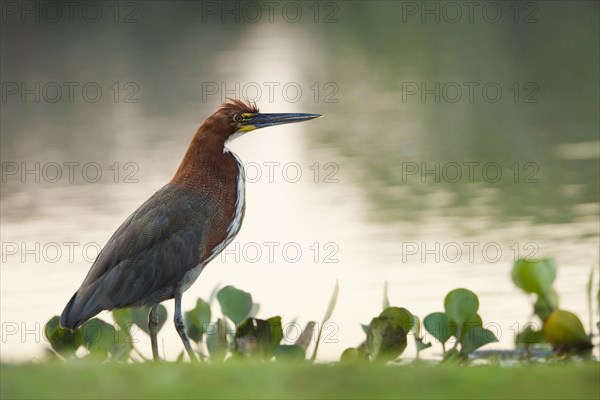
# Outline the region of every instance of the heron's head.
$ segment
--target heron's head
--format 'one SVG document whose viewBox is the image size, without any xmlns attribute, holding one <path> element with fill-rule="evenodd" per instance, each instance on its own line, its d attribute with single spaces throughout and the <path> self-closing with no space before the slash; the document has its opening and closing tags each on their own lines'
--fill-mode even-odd
<svg viewBox="0 0 600 400">
<path fill-rule="evenodd" d="M 232 140 L 247 132 L 266 127 L 310 120 L 322 116 L 319 114 L 295 113 L 282 113 L 270 114 L 260 113 L 255 104 L 238 100 L 228 99 L 207 119 L 201 128 L 216 134 L 225 136 L 225 140 Z"/>
</svg>

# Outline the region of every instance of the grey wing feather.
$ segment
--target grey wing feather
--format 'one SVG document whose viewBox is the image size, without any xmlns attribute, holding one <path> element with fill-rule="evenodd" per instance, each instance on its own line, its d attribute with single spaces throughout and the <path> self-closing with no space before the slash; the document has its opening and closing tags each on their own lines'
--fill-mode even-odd
<svg viewBox="0 0 600 400">
<path fill-rule="evenodd" d="M 117 230 L 100 253 L 78 291 L 67 305 L 61 316 L 61 325 L 72 329 L 103 310 L 109 310 L 143 304 L 156 296 L 156 302 L 172 297 L 172 288 L 183 279 L 184 275 L 206 257 L 200 247 L 205 232 L 204 225 L 209 217 L 204 198 L 196 194 L 181 191 L 170 185 L 166 185 L 158 191 L 130 216 Z"/>
</svg>

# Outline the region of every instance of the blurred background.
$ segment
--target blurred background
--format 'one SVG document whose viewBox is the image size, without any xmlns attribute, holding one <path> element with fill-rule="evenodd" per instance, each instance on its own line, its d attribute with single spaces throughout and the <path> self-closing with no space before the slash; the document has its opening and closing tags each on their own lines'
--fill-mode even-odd
<svg viewBox="0 0 600 400">
<path fill-rule="evenodd" d="M 525 2 L 412 2 L 408 1 L 296 2 L 10 2 L 2 2 L 1 45 L 1 287 L 2 361 L 26 361 L 43 355 L 43 323 L 61 311 L 86 274 L 99 250 L 124 219 L 173 175 L 197 127 L 227 97 L 253 99 L 263 112 L 307 112 L 324 114 L 320 120 L 256 131 L 229 144 L 247 166 L 246 217 L 241 232 L 220 258 L 214 260 L 184 296 L 183 309 L 192 309 L 197 297 L 207 298 L 219 283 L 249 291 L 261 306 L 259 317 L 282 316 L 284 322 L 321 320 L 337 279 L 341 288 L 338 303 L 320 349 L 320 360 L 336 360 L 344 348 L 358 345 L 364 336 L 360 326 L 381 311 L 384 282 L 388 281 L 390 302 L 421 316 L 443 309 L 444 294 L 455 287 L 465 287 L 480 295 L 480 315 L 501 341 L 489 348 L 512 348 L 515 333 L 530 319 L 531 301 L 510 282 L 511 265 L 517 257 L 555 257 L 559 266 L 556 284 L 563 307 L 579 315 L 587 329 L 589 321 L 585 288 L 590 268 L 599 262 L 599 2 L 579 1 Z M 182 347 L 171 326 L 159 335 L 166 357 L 174 359 Z"/>
</svg>

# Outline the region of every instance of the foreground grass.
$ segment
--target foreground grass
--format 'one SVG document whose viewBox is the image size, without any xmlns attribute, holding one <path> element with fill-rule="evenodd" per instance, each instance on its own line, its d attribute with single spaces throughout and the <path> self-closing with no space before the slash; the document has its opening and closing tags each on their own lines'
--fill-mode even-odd
<svg viewBox="0 0 600 400">
<path fill-rule="evenodd" d="M 152 363 L 128 365 L 75 362 L 71 363 L 25 364 L 20 365 L 2 364 L 1 369 L 1 398 L 131 398 L 423 398 L 474 398 L 478 399 L 537 398 L 551 399 L 562 398 L 600 398 L 599 363 L 590 363 L 583 365 L 528 365 L 513 367 L 480 366 L 474 367 L 347 365 L 291 365 L 236 363 L 217 365 L 194 365 L 187 363 Z"/>
</svg>

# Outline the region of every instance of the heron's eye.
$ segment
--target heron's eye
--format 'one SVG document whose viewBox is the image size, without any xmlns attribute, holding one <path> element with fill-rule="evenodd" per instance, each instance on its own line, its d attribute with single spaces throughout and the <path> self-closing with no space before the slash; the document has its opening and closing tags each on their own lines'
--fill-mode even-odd
<svg viewBox="0 0 600 400">
<path fill-rule="evenodd" d="M 243 121 L 243 117 L 241 115 L 237 114 L 233 116 L 233 118 L 235 122 L 239 122 L 238 123 Z"/>
</svg>

